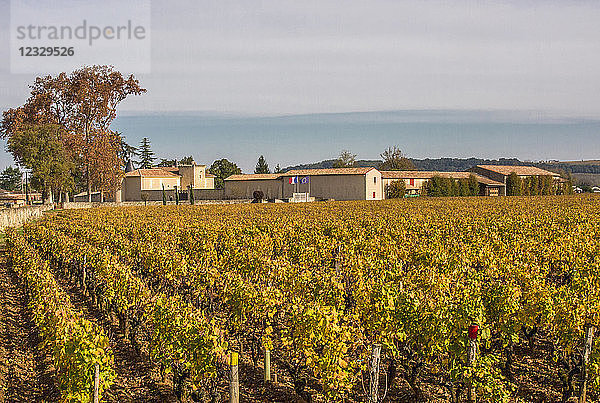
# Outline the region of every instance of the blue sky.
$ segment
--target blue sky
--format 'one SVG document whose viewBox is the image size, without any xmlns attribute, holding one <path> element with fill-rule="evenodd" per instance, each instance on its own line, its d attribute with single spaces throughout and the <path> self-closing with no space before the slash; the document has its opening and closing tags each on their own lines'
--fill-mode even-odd
<svg viewBox="0 0 600 403">
<path fill-rule="evenodd" d="M 148 94 L 123 102 L 121 110 L 127 114 L 168 113 L 185 111 L 200 112 L 211 116 L 260 117 L 349 112 L 418 110 L 511 112 L 503 117 L 509 123 L 520 119 L 518 113 L 534 114 L 533 122 L 540 128 L 558 118 L 600 119 L 600 2 L 590 1 L 430 1 L 355 0 L 161 1 L 152 1 L 151 28 L 152 48 L 151 73 L 137 75 Z M 458 145 L 456 127 L 432 135 L 431 126 L 418 125 L 395 139 L 372 116 L 366 125 L 354 126 L 365 134 L 358 138 L 343 131 L 328 133 L 332 127 L 316 118 L 305 130 L 278 127 L 280 131 L 292 131 L 316 156 L 309 161 L 336 154 L 342 142 L 365 158 L 374 158 L 379 154 L 364 144 L 364 138 L 379 139 L 373 148 L 382 149 L 394 140 L 414 155 L 436 157 L 444 155 L 577 159 L 591 157 L 599 153 L 600 133 L 594 138 L 594 127 L 580 128 L 551 126 L 552 142 L 536 141 L 533 148 L 511 124 L 481 131 L 479 139 Z M 177 151 L 167 135 L 142 124 L 128 128 L 131 139 L 151 132 L 154 144 L 165 144 L 161 154 L 189 154 L 186 150 L 208 148 L 238 155 L 235 144 L 245 144 L 244 130 L 231 129 L 217 137 L 204 130 L 176 133 L 187 147 Z M 27 97 L 27 86 L 35 76 L 9 73 L 9 53 L 10 1 L 0 0 L 0 110 L 21 104 Z M 263 145 L 266 154 L 281 155 L 289 144 L 276 133 Z M 242 165 L 249 166 L 255 155 L 244 157 Z M 5 165 L 9 159 L 0 155 L 0 165 Z M 449 115 L 447 119 L 463 119 L 462 115 Z M 507 142 L 499 144 L 498 137 L 506 136 Z M 293 162 L 292 155 L 280 159 Z M 479 119 L 488 119 L 490 115 L 483 113 Z M 201 158 L 212 158 L 214 152 Z"/>
</svg>

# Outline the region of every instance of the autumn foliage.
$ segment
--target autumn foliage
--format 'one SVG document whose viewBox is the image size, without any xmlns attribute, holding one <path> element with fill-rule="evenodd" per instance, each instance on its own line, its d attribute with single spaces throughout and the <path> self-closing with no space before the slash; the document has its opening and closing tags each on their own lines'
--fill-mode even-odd
<svg viewBox="0 0 600 403">
<path fill-rule="evenodd" d="M 30 87 L 31 93 L 24 105 L 4 111 L 0 130 L 0 136 L 5 139 L 9 139 L 24 130 L 43 125 L 55 125 L 60 127 L 62 135 L 61 141 L 69 152 L 68 158 L 74 162 L 89 193 L 93 190 L 112 192 L 119 187 L 121 171 L 118 154 L 121 141 L 120 135 L 109 127 L 116 117 L 118 105 L 130 95 L 140 95 L 146 91 L 134 76 L 125 77 L 110 66 L 90 66 L 75 71 L 69 74 L 63 73 L 56 76 L 38 77 Z M 19 150 L 10 150 L 17 160 L 23 158 Z M 53 191 L 68 190 L 52 188 Z"/>
</svg>

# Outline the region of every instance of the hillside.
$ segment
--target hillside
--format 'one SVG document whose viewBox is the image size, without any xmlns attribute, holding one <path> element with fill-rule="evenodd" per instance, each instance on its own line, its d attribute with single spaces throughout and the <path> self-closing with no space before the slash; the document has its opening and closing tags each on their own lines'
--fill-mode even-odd
<svg viewBox="0 0 600 403">
<path fill-rule="evenodd" d="M 576 161 L 528 162 L 513 158 L 488 159 L 474 158 L 445 158 L 431 159 L 411 159 L 418 170 L 431 171 L 465 171 L 476 165 L 528 165 L 535 166 L 552 171 L 561 173 L 596 174 L 600 174 L 600 161 L 596 160 L 582 161 Z M 283 172 L 295 169 L 307 169 L 332 168 L 335 159 L 330 159 L 319 162 L 297 165 L 284 168 Z M 357 166 L 362 167 L 372 166 L 376 167 L 383 161 L 379 160 L 357 160 Z"/>
</svg>

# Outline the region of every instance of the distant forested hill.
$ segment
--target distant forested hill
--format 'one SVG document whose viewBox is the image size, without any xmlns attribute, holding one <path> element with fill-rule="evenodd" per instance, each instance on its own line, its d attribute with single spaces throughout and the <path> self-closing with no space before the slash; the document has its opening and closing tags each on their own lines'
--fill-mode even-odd
<svg viewBox="0 0 600 403">
<path fill-rule="evenodd" d="M 542 162 L 526 162 L 513 158 L 508 159 L 504 158 L 495 160 L 474 158 L 461 159 L 457 158 L 440 158 L 438 159 L 411 159 L 418 170 L 431 171 L 465 171 L 476 165 L 524 165 L 535 166 L 552 171 L 560 173 L 575 173 L 600 174 L 600 161 L 596 161 Z M 307 164 L 302 164 L 285 168 L 282 170 L 287 171 L 294 169 L 305 169 L 332 168 L 335 159 L 330 159 L 319 162 Z M 357 166 L 364 167 L 376 167 L 383 162 L 381 160 L 357 160 Z"/>
</svg>

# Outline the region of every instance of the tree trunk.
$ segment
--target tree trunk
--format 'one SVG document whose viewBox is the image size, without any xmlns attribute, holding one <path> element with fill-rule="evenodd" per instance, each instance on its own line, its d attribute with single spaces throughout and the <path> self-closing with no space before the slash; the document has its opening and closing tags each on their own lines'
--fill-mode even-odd
<svg viewBox="0 0 600 403">
<path fill-rule="evenodd" d="M 91 188 L 91 184 L 89 174 L 89 164 L 86 168 L 86 173 L 87 191 L 87 196 L 88 202 L 90 202 L 92 201 Z"/>
</svg>

